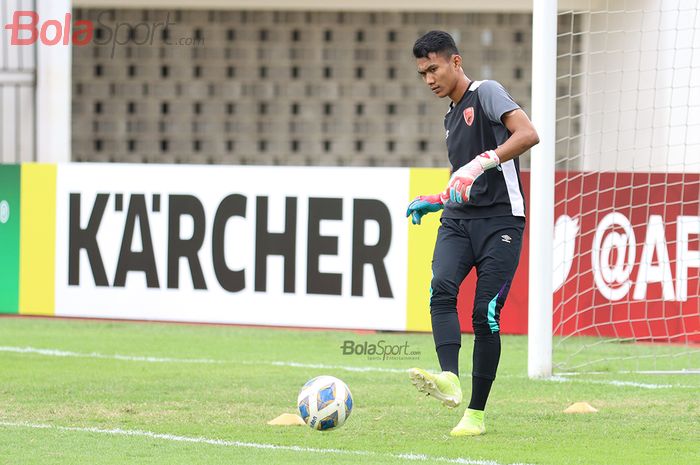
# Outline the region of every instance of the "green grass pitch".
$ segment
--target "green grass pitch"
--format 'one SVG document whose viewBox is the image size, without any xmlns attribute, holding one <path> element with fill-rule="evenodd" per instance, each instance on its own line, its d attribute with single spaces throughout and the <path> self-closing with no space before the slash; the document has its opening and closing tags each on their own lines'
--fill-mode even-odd
<svg viewBox="0 0 700 465">
<path fill-rule="evenodd" d="M 16 465 L 87 464 L 347 464 L 454 463 L 482 465 L 531 464 L 566 465 L 619 465 L 700 464 L 700 376 L 620 373 L 580 375 L 557 381 L 532 381 L 526 377 L 527 338 L 504 335 L 501 365 L 487 410 L 487 435 L 474 438 L 451 438 L 448 433 L 461 416 L 462 409 L 450 410 L 416 392 L 403 370 L 415 365 L 434 370 L 438 367 L 430 334 L 364 333 L 190 325 L 23 318 L 0 318 L 0 463 Z M 353 392 L 355 407 L 346 425 L 331 432 L 318 432 L 306 427 L 272 427 L 265 422 L 284 412 L 295 412 L 296 397 L 305 380 L 326 373 L 343 379 Z M 341 354 L 344 340 L 407 344 L 418 360 L 370 360 L 365 356 Z M 462 384 L 468 400 L 470 381 L 471 336 L 463 336 Z M 561 411 L 575 401 L 586 401 L 600 410 L 597 414 L 567 415 Z M 605 357 L 610 345 L 592 346 L 589 357 Z M 621 345 L 644 355 L 645 345 Z M 678 358 L 669 358 L 669 368 L 675 368 Z M 636 361 L 622 362 L 634 370 Z M 667 346 L 664 351 L 686 350 Z M 656 369 L 666 368 L 660 360 Z"/>
</svg>

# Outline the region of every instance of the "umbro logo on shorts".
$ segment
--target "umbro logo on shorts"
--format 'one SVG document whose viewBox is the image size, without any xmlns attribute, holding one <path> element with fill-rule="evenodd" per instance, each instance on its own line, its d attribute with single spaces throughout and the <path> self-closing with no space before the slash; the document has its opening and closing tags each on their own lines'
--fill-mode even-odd
<svg viewBox="0 0 700 465">
<path fill-rule="evenodd" d="M 501 238 L 502 238 L 502 242 L 511 243 L 512 239 L 509 235 L 502 235 Z"/>
</svg>

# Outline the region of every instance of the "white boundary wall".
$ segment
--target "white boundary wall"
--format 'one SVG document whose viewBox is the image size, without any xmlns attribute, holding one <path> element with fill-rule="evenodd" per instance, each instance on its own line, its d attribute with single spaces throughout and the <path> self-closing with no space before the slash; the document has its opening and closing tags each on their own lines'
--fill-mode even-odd
<svg viewBox="0 0 700 465">
<path fill-rule="evenodd" d="M 700 12 L 695 1 L 642 0 L 638 2 L 576 2 L 591 12 L 584 39 L 582 108 L 584 141 L 582 171 L 700 172 Z"/>
<path fill-rule="evenodd" d="M 72 45 L 60 43 L 52 46 L 45 45 L 40 42 L 37 46 L 36 111 L 37 139 L 37 161 L 49 163 L 67 162 L 71 160 L 71 138 L 72 90 L 71 86 L 72 76 Z M 71 0 L 37 0 L 37 11 L 41 21 L 48 19 L 63 19 L 67 13 L 72 11 Z"/>
<path fill-rule="evenodd" d="M 41 24 L 48 20 L 60 20 L 63 24 L 66 14 L 71 12 L 71 0 L 3 0 L 0 6 L 0 163 L 17 163 L 33 161 L 56 163 L 71 161 L 71 44 L 43 45 L 40 40 L 33 44 L 22 45 L 12 44 L 12 31 L 5 26 L 12 24 L 15 12 L 22 11 L 34 11 L 40 16 L 37 30 L 41 30 Z M 56 28 L 47 28 L 47 38 L 54 38 Z M 28 31 L 20 31 L 19 39 L 28 39 L 30 35 Z M 21 22 L 26 25 L 26 18 Z"/>
</svg>

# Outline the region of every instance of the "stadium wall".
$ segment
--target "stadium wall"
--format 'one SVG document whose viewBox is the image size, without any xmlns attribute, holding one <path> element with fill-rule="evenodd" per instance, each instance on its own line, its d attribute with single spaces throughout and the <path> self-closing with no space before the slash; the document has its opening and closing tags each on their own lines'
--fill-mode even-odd
<svg viewBox="0 0 700 465">
<path fill-rule="evenodd" d="M 267 10 L 311 10 L 316 11 L 333 10 L 356 11 L 424 11 L 435 12 L 435 5 L 418 0 L 390 0 L 380 3 L 370 0 L 244 0 L 206 0 L 195 3 L 184 0 L 73 0 L 73 5 L 78 7 L 123 8 L 172 8 L 195 9 L 244 9 Z M 489 11 L 528 12 L 532 11 L 532 3 L 520 0 L 501 0 L 485 5 L 482 1 L 472 0 L 446 0 L 440 3 L 440 12 Z"/>
<path fill-rule="evenodd" d="M 443 116 L 448 103 L 433 96 L 417 75 L 411 47 L 416 38 L 429 29 L 444 29 L 454 35 L 468 65 L 466 71 L 476 79 L 498 79 L 526 111 L 529 107 L 531 18 L 525 13 L 444 13 L 381 11 L 309 10 L 305 11 L 190 9 L 153 10 L 142 8 L 109 10 L 77 7 L 72 11 L 76 20 L 93 21 L 102 38 L 73 48 L 73 161 L 132 163 L 163 163 L 322 166 L 446 167 Z M 169 39 L 161 40 L 166 23 Z M 127 39 L 127 31 L 133 31 L 134 40 Z"/>
<path fill-rule="evenodd" d="M 444 186 L 448 170 L 425 168 L 340 168 L 179 165 L 80 164 L 0 165 L 0 291 L 0 312 L 81 317 L 314 327 L 425 331 L 430 329 L 428 302 L 432 249 L 439 222 L 439 215 L 429 215 L 420 227 L 410 225 L 404 215 L 407 200 L 419 193 L 437 191 Z M 700 322 L 696 316 L 700 300 L 700 174 L 619 173 L 605 177 L 563 172 L 557 176 L 573 176 L 582 184 L 579 192 L 598 189 L 599 195 L 558 207 L 554 241 L 556 301 L 562 302 L 561 332 L 670 341 L 689 337 L 700 342 Z M 521 262 L 503 313 L 502 332 L 512 334 L 527 333 L 528 233 L 526 229 Z M 470 311 L 475 279 L 472 275 L 463 283 L 458 304 L 463 331 L 470 331 Z M 597 214 L 581 216 L 591 201 L 596 201 Z M 621 251 L 619 231 L 623 228 L 629 251 Z M 566 278 L 573 272 L 584 276 L 573 285 Z M 671 209 L 653 200 L 662 197 L 677 207 Z M 529 192 L 529 173 L 523 173 L 524 189 Z M 580 235 L 578 230 L 595 231 L 595 235 Z M 618 257 L 632 257 L 628 263 L 620 264 Z M 653 182 L 641 182 L 640 175 Z"/>
</svg>

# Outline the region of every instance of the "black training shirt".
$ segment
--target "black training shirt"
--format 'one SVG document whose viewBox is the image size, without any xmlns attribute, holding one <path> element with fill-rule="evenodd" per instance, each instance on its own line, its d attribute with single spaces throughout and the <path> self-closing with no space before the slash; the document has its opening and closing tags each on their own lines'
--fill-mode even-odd
<svg viewBox="0 0 700 465">
<path fill-rule="evenodd" d="M 504 114 L 520 108 L 500 83 L 491 80 L 471 82 L 465 94 L 457 104 L 452 103 L 444 121 L 449 161 L 454 172 L 485 151 L 495 149 L 509 138 L 510 134 L 501 119 Z M 519 174 L 519 163 L 517 158 L 487 171 L 476 180 L 471 190 L 469 202 L 462 204 L 447 202 L 442 216 L 446 218 L 464 219 L 503 216 L 525 216 L 524 197 Z"/>
</svg>

